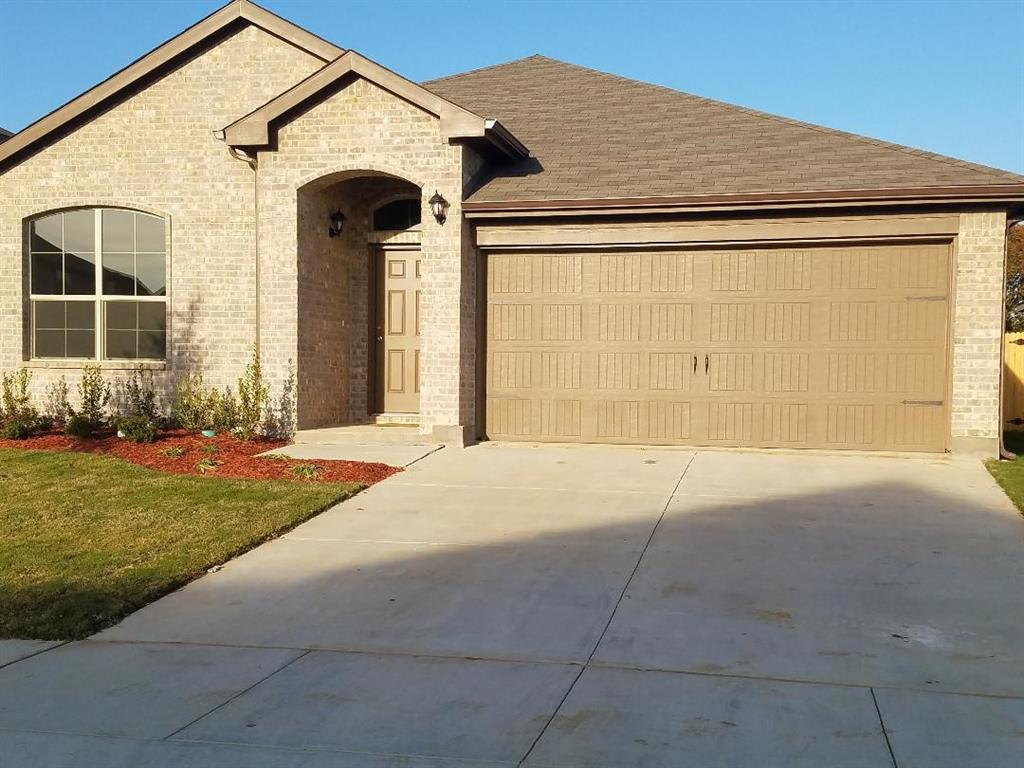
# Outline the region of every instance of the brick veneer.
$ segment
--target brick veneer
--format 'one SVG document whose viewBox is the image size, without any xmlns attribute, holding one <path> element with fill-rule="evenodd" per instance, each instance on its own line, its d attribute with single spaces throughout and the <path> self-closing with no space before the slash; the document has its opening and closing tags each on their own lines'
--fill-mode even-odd
<svg viewBox="0 0 1024 768">
<path fill-rule="evenodd" d="M 240 375 L 255 337 L 255 278 L 252 171 L 233 158 L 213 134 L 322 66 L 321 60 L 251 25 L 202 52 L 140 92 L 0 175 L 0 371 L 22 366 L 27 351 L 26 309 L 27 273 L 23 247 L 23 220 L 43 212 L 74 206 L 124 206 L 163 215 L 169 224 L 169 348 L 171 356 L 167 371 L 157 371 L 157 382 L 169 387 L 174 373 L 189 364 L 201 367 L 211 384 L 230 385 Z M 33 387 L 36 392 L 63 373 L 73 388 L 80 372 L 77 365 L 34 368 Z"/>
<path fill-rule="evenodd" d="M 962 213 L 956 245 L 956 256 L 952 383 L 952 433 L 954 450 L 979 449 L 991 454 L 996 451 L 999 434 L 999 403 L 1003 325 L 1003 281 L 1007 223 L 1005 212 Z"/>
</svg>

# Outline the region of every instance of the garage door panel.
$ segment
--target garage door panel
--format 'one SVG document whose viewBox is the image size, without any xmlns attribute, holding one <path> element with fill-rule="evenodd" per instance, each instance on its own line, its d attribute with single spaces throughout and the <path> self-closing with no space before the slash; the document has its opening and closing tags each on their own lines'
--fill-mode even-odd
<svg viewBox="0 0 1024 768">
<path fill-rule="evenodd" d="M 491 255 L 488 262 L 487 432 L 492 438 L 591 442 L 943 450 L 948 432 L 948 290 L 950 249 L 945 244 L 720 251 L 650 251 Z"/>
</svg>

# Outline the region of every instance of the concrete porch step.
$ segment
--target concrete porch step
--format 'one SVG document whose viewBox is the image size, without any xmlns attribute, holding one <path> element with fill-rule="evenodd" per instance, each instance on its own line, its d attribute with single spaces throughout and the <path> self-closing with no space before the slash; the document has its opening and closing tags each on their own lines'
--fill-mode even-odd
<svg viewBox="0 0 1024 768">
<path fill-rule="evenodd" d="M 363 424 L 303 430 L 297 431 L 293 442 L 298 445 L 312 444 L 333 445 L 413 445 L 420 446 L 437 445 L 437 442 L 426 435 L 421 435 L 416 424 Z"/>
</svg>

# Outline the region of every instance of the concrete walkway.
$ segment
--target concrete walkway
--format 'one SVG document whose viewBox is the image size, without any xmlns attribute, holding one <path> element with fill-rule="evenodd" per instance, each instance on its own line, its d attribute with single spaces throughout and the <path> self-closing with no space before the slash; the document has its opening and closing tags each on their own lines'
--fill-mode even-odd
<svg viewBox="0 0 1024 768">
<path fill-rule="evenodd" d="M 86 641 L 43 650 L 0 669 L 0 753 L 15 766 L 398 766 L 669 767 L 990 768 L 1024 765 L 1024 523 L 977 461 L 910 458 L 488 444 L 433 453 L 388 480 Z"/>
</svg>

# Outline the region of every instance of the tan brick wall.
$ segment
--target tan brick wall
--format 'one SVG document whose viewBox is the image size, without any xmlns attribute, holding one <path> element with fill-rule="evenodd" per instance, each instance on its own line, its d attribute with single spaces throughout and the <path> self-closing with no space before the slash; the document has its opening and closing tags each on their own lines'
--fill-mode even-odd
<svg viewBox="0 0 1024 768">
<path fill-rule="evenodd" d="M 421 430 L 461 426 L 471 406 L 463 402 L 462 367 L 464 294 L 462 220 L 461 209 L 463 149 L 442 139 L 439 120 L 365 80 L 358 79 L 280 128 L 276 151 L 259 154 L 260 253 L 262 274 L 263 346 L 268 365 L 279 371 L 289 359 L 296 359 L 299 316 L 305 305 L 296 281 L 298 241 L 297 199 L 308 183 L 318 187 L 371 172 L 387 174 L 413 183 L 422 190 L 423 222 L 420 234 L 423 254 L 421 321 Z M 436 189 L 451 202 L 447 222 L 442 226 L 433 219 L 426 202 Z M 354 320 L 350 325 L 350 351 L 367 326 Z M 354 270 L 353 291 L 362 291 L 364 277 Z"/>
<path fill-rule="evenodd" d="M 993 452 L 999 434 L 1000 358 L 1003 330 L 1003 278 L 1006 238 L 1006 214 L 1001 212 L 962 213 L 956 245 L 955 300 L 953 338 L 952 429 L 954 448 L 974 446 Z"/>
<path fill-rule="evenodd" d="M 252 170 L 229 155 L 225 146 L 212 134 L 323 66 L 317 58 L 251 25 L 198 54 L 145 89 L 0 175 L 0 352 L 0 371 L 21 366 L 26 353 L 23 220 L 44 212 L 72 206 L 121 206 L 149 211 L 166 217 L 170 230 L 169 279 L 171 367 L 158 375 L 159 382 L 168 384 L 176 367 L 188 362 L 202 367 L 211 383 L 233 384 L 244 368 L 255 330 L 254 187 Z M 63 373 L 74 386 L 78 376 L 77 366 L 61 370 L 42 366 L 33 372 L 36 391 Z"/>
</svg>

